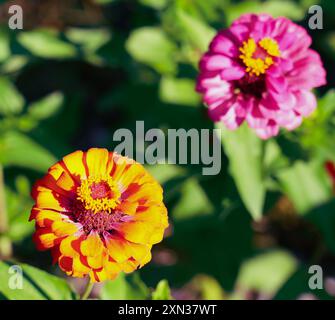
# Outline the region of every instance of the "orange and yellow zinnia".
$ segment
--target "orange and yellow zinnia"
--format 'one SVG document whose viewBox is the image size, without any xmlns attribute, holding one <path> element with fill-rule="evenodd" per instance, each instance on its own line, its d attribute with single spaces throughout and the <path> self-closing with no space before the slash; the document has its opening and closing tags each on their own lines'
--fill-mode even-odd
<svg viewBox="0 0 335 320">
<path fill-rule="evenodd" d="M 92 148 L 86 152 L 78 151 L 68 155 L 49 169 L 47 174 L 35 184 L 32 193 L 35 203 L 31 213 L 30 220 L 36 220 L 36 231 L 34 235 L 34 241 L 39 250 L 51 249 L 54 263 L 58 262 L 61 269 L 69 276 L 82 277 L 89 275 L 92 282 L 98 282 L 114 278 L 121 272 L 129 273 L 143 266 L 151 260 L 151 251 L 152 245 L 161 241 L 168 224 L 167 210 L 163 202 L 163 191 L 158 182 L 144 169 L 142 165 L 128 158 L 104 149 Z"/>
</svg>

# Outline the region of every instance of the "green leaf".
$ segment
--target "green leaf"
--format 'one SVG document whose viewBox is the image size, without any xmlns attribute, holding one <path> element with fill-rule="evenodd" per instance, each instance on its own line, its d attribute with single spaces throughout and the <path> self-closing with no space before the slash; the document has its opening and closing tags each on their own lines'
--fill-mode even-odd
<svg viewBox="0 0 335 320">
<path fill-rule="evenodd" d="M 176 65 L 174 55 L 176 48 L 173 42 L 170 41 L 164 32 L 160 28 L 154 27 L 142 27 L 132 32 L 126 43 L 126 48 L 129 54 L 136 60 L 150 66 L 160 73 L 174 74 L 176 70 Z"/>
<path fill-rule="evenodd" d="M 17 90 L 8 78 L 4 77 L 0 77 L 0 114 L 7 115 L 13 114 L 17 114 L 21 112 L 23 108 L 24 104 L 24 99 L 20 93 Z"/>
<path fill-rule="evenodd" d="M 225 10 L 228 24 L 230 24 L 236 19 L 243 14 L 248 13 L 267 13 L 275 17 L 284 16 L 294 20 L 301 20 L 305 15 L 305 9 L 301 7 L 297 4 L 291 1 L 285 0 L 281 1 L 275 0 L 273 1 L 261 2 L 253 0 L 247 0 L 230 6 L 226 12 Z"/>
<path fill-rule="evenodd" d="M 15 178 L 16 193 L 7 187 L 6 190 L 6 201 L 9 220 L 9 226 L 8 235 L 10 239 L 14 242 L 19 243 L 23 241 L 26 236 L 30 235 L 33 231 L 34 227 L 34 223 L 27 223 L 28 219 L 28 216 L 33 204 L 30 194 L 31 190 L 31 186 L 29 181 L 27 177 L 20 175 Z"/>
<path fill-rule="evenodd" d="M 221 300 L 225 299 L 226 296 L 224 291 L 217 280 L 213 277 L 208 275 L 202 274 L 200 274 L 195 276 L 191 283 L 201 294 L 201 299 L 206 300 Z"/>
<path fill-rule="evenodd" d="M 254 219 L 261 219 L 266 190 L 262 173 L 263 166 L 262 145 L 262 140 L 257 137 L 246 125 L 242 125 L 238 130 L 231 131 L 226 128 L 220 123 L 215 126 L 222 130 L 222 142 L 225 152 L 229 159 L 229 164 L 230 172 L 233 177 L 242 200 Z"/>
<path fill-rule="evenodd" d="M 167 163 L 163 165 L 161 164 L 153 165 L 149 165 L 145 166 L 146 170 L 148 170 L 155 178 L 161 184 L 163 184 L 167 182 L 171 179 L 176 178 L 182 176 L 186 174 L 186 170 L 182 167 L 177 165 Z"/>
<path fill-rule="evenodd" d="M 285 251 L 279 250 L 274 250 L 257 256 L 246 261 L 242 266 L 236 283 L 239 290 L 245 293 L 250 290 L 256 290 L 256 291 L 266 295 L 270 298 L 276 293 L 295 271 L 297 268 L 297 261 L 292 255 Z"/>
<path fill-rule="evenodd" d="M 10 49 L 9 36 L 8 32 L 7 31 L 4 27 L 0 27 L 0 62 L 2 62 L 9 58 L 11 53 Z"/>
<path fill-rule="evenodd" d="M 180 200 L 172 210 L 172 215 L 174 219 L 180 220 L 201 215 L 206 215 L 210 214 L 214 212 L 214 207 L 199 183 L 196 178 L 189 178 L 181 187 L 180 191 L 181 195 Z"/>
<path fill-rule="evenodd" d="M 216 32 L 215 30 L 202 21 L 190 15 L 182 10 L 177 10 L 177 16 L 178 22 L 183 33 L 187 41 L 196 48 L 202 52 L 206 51 L 210 42 L 214 36 Z"/>
<path fill-rule="evenodd" d="M 160 84 L 160 100 L 166 103 L 182 105 L 191 106 L 198 106 L 200 101 L 199 95 L 195 92 L 195 81 L 188 79 L 180 79 L 169 77 L 162 77 Z"/>
<path fill-rule="evenodd" d="M 293 203 L 296 209 L 299 213 L 304 214 L 309 210 L 327 201 L 331 196 L 331 187 L 326 175 L 324 168 L 315 162 L 306 163 L 298 160 L 294 165 L 289 168 L 281 170 L 278 174 L 278 177 L 283 190 L 288 196 Z"/>
<path fill-rule="evenodd" d="M 149 290 L 140 278 L 138 273 L 134 273 L 131 275 L 127 276 L 121 272 L 117 278 L 111 281 L 106 282 L 101 291 L 101 299 L 106 300 L 144 300 L 148 298 L 149 294 Z"/>
<path fill-rule="evenodd" d="M 49 117 L 56 113 L 60 108 L 63 102 L 63 96 L 60 92 L 56 92 L 49 95 L 38 101 L 33 103 L 28 106 L 28 111 L 30 115 L 34 118 L 39 120 L 48 118 Z"/>
<path fill-rule="evenodd" d="M 12 55 L 1 65 L 0 70 L 4 73 L 13 73 L 19 70 L 25 66 L 27 64 L 28 60 L 27 56 L 21 55 Z"/>
<path fill-rule="evenodd" d="M 172 298 L 168 282 L 167 280 L 161 280 L 158 284 L 155 290 L 152 294 L 152 300 L 172 300 Z"/>
<path fill-rule="evenodd" d="M 168 2 L 168 0 L 139 0 L 141 4 L 151 7 L 157 10 L 162 9 L 167 6 Z"/>
<path fill-rule="evenodd" d="M 111 35 L 108 29 L 97 28 L 95 29 L 72 28 L 71 28 L 69 28 L 65 33 L 66 37 L 72 42 L 82 46 L 85 51 L 90 52 L 94 52 L 102 46 L 111 39 Z"/>
<path fill-rule="evenodd" d="M 3 136 L 0 137 L 0 162 L 6 166 L 18 166 L 36 170 L 41 172 L 45 172 L 52 164 L 56 162 L 55 158 L 50 152 L 39 145 L 28 137 L 20 133 L 12 131 L 7 133 Z"/>
<path fill-rule="evenodd" d="M 40 29 L 38 30 L 21 32 L 18 36 L 18 42 L 33 54 L 39 57 L 46 58 L 61 59 L 74 57 L 76 54 L 76 48 L 71 44 L 64 41 L 59 38 L 58 33 L 52 30 L 48 29 Z"/>
<path fill-rule="evenodd" d="M 0 263 L 0 293 L 4 295 L 7 299 L 14 300 L 70 300 L 74 299 L 75 295 L 65 280 L 57 277 L 46 272 L 25 264 L 17 264 L 22 269 L 23 273 L 22 285 L 22 289 L 14 289 L 10 288 L 11 281 L 15 283 L 15 278 L 20 276 L 16 272 L 10 273 L 9 268 L 16 264 L 2 261 Z"/>
</svg>

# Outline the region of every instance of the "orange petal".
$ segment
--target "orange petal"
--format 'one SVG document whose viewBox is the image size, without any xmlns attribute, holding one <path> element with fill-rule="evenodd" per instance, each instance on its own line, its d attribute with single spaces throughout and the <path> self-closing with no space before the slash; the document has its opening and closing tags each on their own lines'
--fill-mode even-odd
<svg viewBox="0 0 335 320">
<path fill-rule="evenodd" d="M 70 221 L 64 221 L 58 220 L 60 221 L 55 221 L 52 225 L 52 230 L 56 236 L 60 237 L 72 235 L 78 231 L 79 229 L 78 225 Z"/>
<path fill-rule="evenodd" d="M 136 261 L 130 259 L 130 260 L 124 262 L 120 264 L 121 269 L 126 273 L 130 273 L 137 269 L 139 267 L 139 263 Z"/>
<path fill-rule="evenodd" d="M 121 224 L 118 228 L 118 231 L 121 232 L 125 239 L 135 243 L 148 244 L 150 243 L 151 235 L 154 231 L 154 227 L 147 223 L 141 222 L 136 222 L 133 221 L 125 223 Z"/>
<path fill-rule="evenodd" d="M 123 262 L 127 260 L 132 257 L 136 260 L 140 260 L 147 255 L 148 249 L 150 252 L 150 247 L 145 245 L 137 244 L 130 242 L 117 236 L 109 236 L 106 240 L 106 244 L 108 249 L 108 253 L 115 261 L 119 262 Z"/>
<path fill-rule="evenodd" d="M 152 225 L 164 227 L 168 227 L 168 219 L 167 210 L 165 206 L 163 205 L 152 205 L 149 207 L 145 208 L 134 215 L 133 218 L 134 221 L 140 221 L 148 223 Z"/>
<path fill-rule="evenodd" d="M 98 256 L 91 257 L 87 257 L 87 263 L 91 268 L 96 269 L 100 269 L 103 265 L 103 255 L 96 255 Z"/>
<path fill-rule="evenodd" d="M 112 178 L 116 181 L 118 181 L 122 175 L 127 166 L 131 165 L 129 163 L 128 158 L 120 156 L 120 155 L 114 153 L 113 156 L 113 161 L 114 163 L 113 170 L 111 173 Z"/>
<path fill-rule="evenodd" d="M 106 169 L 109 157 L 109 153 L 107 149 L 92 148 L 90 149 L 89 149 L 86 155 L 86 162 L 90 176 L 102 176 L 106 174 Z"/>
<path fill-rule="evenodd" d="M 79 183 L 81 179 L 85 179 L 87 176 L 86 169 L 83 161 L 84 155 L 85 154 L 81 151 L 77 151 L 68 155 L 63 158 L 63 162 L 66 167 L 70 173 L 75 179 Z"/>
<path fill-rule="evenodd" d="M 119 264 L 115 262 L 111 261 L 110 261 L 107 259 L 105 259 L 104 263 L 104 267 L 107 273 L 113 277 L 114 274 L 116 276 L 121 270 Z"/>
<path fill-rule="evenodd" d="M 108 251 L 108 253 L 115 261 L 120 262 L 127 261 L 130 256 L 128 251 L 126 247 L 126 240 L 122 239 L 119 237 L 112 236 L 108 236 L 107 238 L 106 236 L 106 243 Z"/>
<path fill-rule="evenodd" d="M 132 183 L 137 183 L 139 179 L 145 175 L 147 173 L 146 172 L 143 167 L 139 164 L 135 163 L 137 164 L 132 164 L 126 171 L 125 169 L 122 175 L 118 180 L 122 187 L 122 190 L 124 190 Z"/>
<path fill-rule="evenodd" d="M 60 246 L 60 251 L 63 255 L 68 256 L 77 256 L 78 254 L 77 250 L 76 252 L 72 245 L 73 241 L 77 240 L 79 238 L 76 236 L 69 236 L 67 237 L 61 241 Z"/>
<path fill-rule="evenodd" d="M 95 232 L 91 232 L 86 239 L 81 242 L 81 244 L 80 249 L 83 255 L 89 257 L 95 257 L 101 255 L 103 251 L 104 247 L 104 245 L 101 240 L 99 235 Z"/>
<path fill-rule="evenodd" d="M 138 203 L 136 202 L 132 202 L 125 200 L 121 202 L 116 208 L 117 211 L 120 211 L 127 214 L 128 215 L 134 215 L 136 212 L 137 206 L 138 208 Z"/>
<path fill-rule="evenodd" d="M 64 216 L 61 214 L 59 212 L 45 209 L 39 209 L 35 215 L 36 222 L 38 226 L 42 227 L 46 226 L 45 223 L 46 220 L 56 221 L 61 220 Z"/>
<path fill-rule="evenodd" d="M 58 178 L 56 183 L 58 187 L 59 187 L 64 190 L 70 192 L 70 191 L 74 191 L 76 185 L 74 181 L 70 175 L 66 172 L 63 172 L 59 178 Z"/>
<path fill-rule="evenodd" d="M 42 229 L 38 229 L 33 236 L 33 239 L 35 243 L 38 250 L 44 250 L 52 248 L 55 244 L 55 240 L 58 239 L 53 233 L 49 232 L 49 229 L 45 228 L 40 228 Z"/>
<path fill-rule="evenodd" d="M 147 201 L 154 201 L 158 203 L 163 201 L 163 192 L 161 186 L 156 183 L 148 183 L 146 184 L 142 185 L 137 189 L 139 190 L 135 190 L 130 194 L 128 194 L 127 199 L 128 201 L 133 202 L 137 201 L 143 203 Z M 124 192 L 127 194 L 128 189 Z"/>
<path fill-rule="evenodd" d="M 39 187 L 39 191 L 36 198 L 36 206 L 43 209 L 50 209 L 62 212 L 68 211 L 67 207 L 69 203 L 67 199 L 59 195 L 54 194 L 51 190 Z"/>
<path fill-rule="evenodd" d="M 82 263 L 78 255 L 73 258 L 73 276 L 79 277 L 83 277 L 82 276 L 89 273 L 90 269 Z"/>
<path fill-rule="evenodd" d="M 152 258 L 152 255 L 150 250 L 149 250 L 146 256 L 140 261 L 141 263 L 140 262 L 140 267 L 141 267 L 150 262 Z"/>
</svg>

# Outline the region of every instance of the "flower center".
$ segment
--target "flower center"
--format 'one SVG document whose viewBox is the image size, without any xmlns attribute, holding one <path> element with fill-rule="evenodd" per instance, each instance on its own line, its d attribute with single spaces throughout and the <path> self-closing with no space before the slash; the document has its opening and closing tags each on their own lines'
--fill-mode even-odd
<svg viewBox="0 0 335 320">
<path fill-rule="evenodd" d="M 250 75 L 254 75 L 258 76 L 261 74 L 265 74 L 266 70 L 274 63 L 273 57 L 280 57 L 280 52 L 279 47 L 277 42 L 271 38 L 265 37 L 257 43 L 255 41 L 253 38 L 249 38 L 248 40 L 243 42 L 243 45 L 239 49 L 241 53 L 240 58 L 243 62 L 246 67 L 246 71 Z"/>
<path fill-rule="evenodd" d="M 103 212 L 111 213 L 112 211 L 120 202 L 119 197 L 120 199 L 121 194 L 116 184 L 110 176 L 106 176 L 102 177 L 91 177 L 85 180 L 82 180 L 81 185 L 77 189 L 77 198 L 83 205 L 86 210 L 90 210 L 94 213 Z"/>
</svg>

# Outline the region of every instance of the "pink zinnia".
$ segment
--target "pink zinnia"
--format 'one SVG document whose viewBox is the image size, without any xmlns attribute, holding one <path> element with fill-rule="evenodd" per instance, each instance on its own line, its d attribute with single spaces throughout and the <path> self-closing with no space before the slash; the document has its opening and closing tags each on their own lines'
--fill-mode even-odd
<svg viewBox="0 0 335 320">
<path fill-rule="evenodd" d="M 245 121 L 255 130 L 258 136 L 264 139 L 277 135 L 281 126 L 291 131 L 300 125 L 303 117 L 308 116 L 316 107 L 316 99 L 311 89 L 326 84 L 326 75 L 319 54 L 310 48 L 311 38 L 303 28 L 283 17 L 275 19 L 268 15 L 247 14 L 234 21 L 230 28 L 220 31 L 211 42 L 208 52 L 205 53 L 200 62 L 200 74 L 198 78 L 197 91 L 203 94 L 203 100 L 209 109 L 209 115 L 213 121 L 222 121 L 227 128 L 233 130 L 240 126 Z"/>
</svg>

